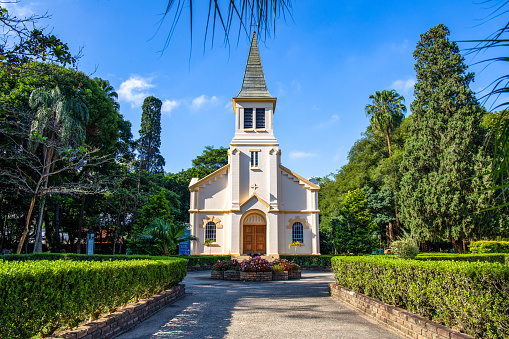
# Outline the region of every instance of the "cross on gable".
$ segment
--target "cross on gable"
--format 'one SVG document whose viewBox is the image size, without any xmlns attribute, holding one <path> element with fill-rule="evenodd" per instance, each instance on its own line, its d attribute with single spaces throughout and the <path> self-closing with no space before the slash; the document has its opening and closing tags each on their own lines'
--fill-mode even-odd
<svg viewBox="0 0 509 339">
<path fill-rule="evenodd" d="M 252 190 L 256 192 L 256 190 L 259 186 L 255 183 L 256 184 L 251 185 L 251 188 L 254 189 Z"/>
</svg>

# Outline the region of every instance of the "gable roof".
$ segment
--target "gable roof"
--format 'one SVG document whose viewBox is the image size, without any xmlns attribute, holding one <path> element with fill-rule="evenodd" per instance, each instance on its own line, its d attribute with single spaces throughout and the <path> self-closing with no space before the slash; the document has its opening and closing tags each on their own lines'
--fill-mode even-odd
<svg viewBox="0 0 509 339">
<path fill-rule="evenodd" d="M 320 188 L 320 186 L 314 183 L 313 183 L 307 179 L 306 179 L 294 172 L 287 168 L 282 165 L 279 165 L 280 169 L 301 181 L 306 185 L 307 185 L 313 190 L 319 190 Z"/>
<path fill-rule="evenodd" d="M 230 164 L 228 164 L 203 178 L 199 180 L 196 179 L 198 178 L 193 178 L 190 183 L 189 185 L 189 189 L 198 187 L 203 184 L 212 179 L 220 174 L 222 174 L 225 170 L 229 168 Z"/>
<path fill-rule="evenodd" d="M 265 79 L 258 48 L 256 36 L 254 31 L 250 49 L 245 71 L 241 90 L 236 98 L 273 98 L 268 91 Z"/>
<path fill-rule="evenodd" d="M 268 208 L 266 209 L 270 209 L 270 204 L 269 204 L 264 200 L 255 192 L 253 192 L 253 194 L 245 201 L 239 206 L 241 208 L 247 203 L 254 198 L 255 198 L 266 207 Z"/>
</svg>

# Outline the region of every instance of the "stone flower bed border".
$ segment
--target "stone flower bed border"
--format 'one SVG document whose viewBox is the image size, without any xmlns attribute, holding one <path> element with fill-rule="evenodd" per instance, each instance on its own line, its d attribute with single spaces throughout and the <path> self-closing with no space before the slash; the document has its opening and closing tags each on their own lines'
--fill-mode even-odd
<svg viewBox="0 0 509 339">
<path fill-rule="evenodd" d="M 236 281 L 268 281 L 291 280 L 300 279 L 302 270 L 291 270 L 289 271 L 278 271 L 256 272 L 229 271 L 211 271 L 211 279 L 223 280 Z"/>
<path fill-rule="evenodd" d="M 184 296 L 185 292 L 185 284 L 180 284 L 170 289 L 162 292 L 149 298 L 141 300 L 139 302 L 127 305 L 126 307 L 118 311 L 100 318 L 96 320 L 80 326 L 77 329 L 56 333 L 48 339 L 60 338 L 77 339 L 105 339 L 114 337 L 129 330 L 144 320 L 151 316 L 157 311 L 166 305 L 174 302 Z"/>
<path fill-rule="evenodd" d="M 257 256 L 244 261 L 241 263 L 235 259 L 226 260 L 220 261 L 213 265 L 211 273 L 211 279 L 239 281 L 263 281 L 282 280 L 301 279 L 301 271 L 299 266 L 287 260 L 275 260 L 271 263 L 267 259 Z"/>
</svg>

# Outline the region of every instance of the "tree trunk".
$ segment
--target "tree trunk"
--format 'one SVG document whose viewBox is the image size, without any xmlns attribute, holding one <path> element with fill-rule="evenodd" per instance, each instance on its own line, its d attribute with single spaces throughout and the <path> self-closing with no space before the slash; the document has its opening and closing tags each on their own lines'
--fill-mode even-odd
<svg viewBox="0 0 509 339">
<path fill-rule="evenodd" d="M 24 229 L 22 235 L 18 244 L 16 254 L 21 254 L 25 240 L 29 231 L 29 226 L 31 217 L 35 203 L 36 197 L 35 193 L 31 201 L 29 209 L 27 215 Z"/>
<path fill-rule="evenodd" d="M 461 240 L 452 240 L 452 244 L 454 252 L 455 253 L 462 253 L 463 243 L 463 241 Z"/>
<path fill-rule="evenodd" d="M 55 209 L 54 231 L 54 240 L 58 245 L 59 248 L 61 244 L 60 231 L 60 215 L 59 217 L 60 211 L 59 204 L 56 204 Z"/>
<path fill-rule="evenodd" d="M 75 253 L 80 254 L 81 252 L 81 245 L 82 237 L 81 239 L 82 233 L 83 217 L 84 213 L 85 201 L 85 196 L 86 195 L 82 194 L 82 200 L 80 212 L 79 222 L 78 237 L 77 248 L 77 252 Z"/>
<path fill-rule="evenodd" d="M 36 237 L 34 246 L 33 253 L 41 253 L 42 251 L 42 227 L 44 211 L 46 196 L 43 196 L 42 200 L 39 207 L 39 214 L 36 232 Z M 47 182 L 46 180 L 45 186 L 47 186 Z"/>
<path fill-rule="evenodd" d="M 395 208 L 396 228 L 396 232 L 394 231 L 392 227 L 392 223 L 390 223 L 391 229 L 390 233 L 391 241 L 395 241 L 395 233 L 398 233 L 400 228 L 399 221 L 397 203 L 396 195 L 393 191 L 394 197 Z M 389 133 L 389 132 L 387 128 L 386 133 L 387 140 L 388 144 L 389 156 L 390 158 L 392 155 Z M 392 173 L 393 179 L 394 181 L 394 170 Z"/>
<path fill-rule="evenodd" d="M 389 134 L 389 130 L 387 128 L 386 133 L 386 135 L 388 144 L 389 156 L 390 157 L 392 156 L 391 147 Z"/>
<path fill-rule="evenodd" d="M 388 226 L 389 238 L 391 242 L 395 240 L 394 238 L 394 234 L 393 223 L 391 222 L 389 222 Z"/>
</svg>

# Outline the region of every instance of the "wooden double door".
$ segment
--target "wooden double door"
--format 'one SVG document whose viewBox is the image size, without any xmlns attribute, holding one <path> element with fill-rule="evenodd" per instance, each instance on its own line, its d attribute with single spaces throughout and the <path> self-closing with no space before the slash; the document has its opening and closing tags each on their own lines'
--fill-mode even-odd
<svg viewBox="0 0 509 339">
<path fill-rule="evenodd" d="M 266 254 L 266 225 L 243 225 L 243 251 L 245 254 L 252 253 L 259 253 Z"/>
</svg>

